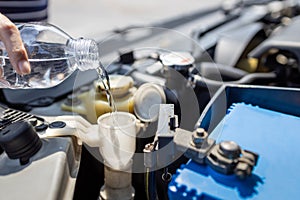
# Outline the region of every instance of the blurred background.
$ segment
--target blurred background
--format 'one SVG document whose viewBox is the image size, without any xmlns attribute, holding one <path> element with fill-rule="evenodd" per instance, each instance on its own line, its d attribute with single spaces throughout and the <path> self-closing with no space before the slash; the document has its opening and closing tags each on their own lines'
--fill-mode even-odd
<svg viewBox="0 0 300 200">
<path fill-rule="evenodd" d="M 127 26 L 136 25 L 150 26 L 154 23 L 157 23 L 172 19 L 177 17 L 186 15 L 203 10 L 203 11 L 217 6 L 221 4 L 222 0 L 191 0 L 187 1 L 183 0 L 153 0 L 149 1 L 131 0 L 130 1 L 124 0 L 90 0 L 86 1 L 82 0 L 58 0 L 60 1 L 49 0 L 49 15 L 48 22 L 56 25 L 75 38 L 78 37 L 101 38 L 100 37 L 115 29 L 123 28 Z"/>
</svg>

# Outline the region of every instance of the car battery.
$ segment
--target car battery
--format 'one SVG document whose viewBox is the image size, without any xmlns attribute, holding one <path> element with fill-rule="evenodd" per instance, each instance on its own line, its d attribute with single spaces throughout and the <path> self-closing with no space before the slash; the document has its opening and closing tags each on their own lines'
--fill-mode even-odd
<svg viewBox="0 0 300 200">
<path fill-rule="evenodd" d="M 168 190 L 169 198 L 173 200 L 182 199 L 283 199 L 287 198 L 296 199 L 300 196 L 299 187 L 300 176 L 298 172 L 298 167 L 300 163 L 300 155 L 296 152 L 300 143 L 300 135 L 296 133 L 300 128 L 300 112 L 299 105 L 300 89 L 295 89 L 268 87 L 232 86 L 225 86 L 219 90 L 217 94 L 209 104 L 199 121 L 199 126 L 209 130 L 209 138 L 214 139 L 218 143 L 225 141 L 233 141 L 243 149 L 251 150 L 259 155 L 259 157 L 251 175 L 243 179 L 233 174 L 225 174 L 217 172 L 213 167 L 190 160 L 189 162 L 181 167 L 173 177 Z"/>
</svg>

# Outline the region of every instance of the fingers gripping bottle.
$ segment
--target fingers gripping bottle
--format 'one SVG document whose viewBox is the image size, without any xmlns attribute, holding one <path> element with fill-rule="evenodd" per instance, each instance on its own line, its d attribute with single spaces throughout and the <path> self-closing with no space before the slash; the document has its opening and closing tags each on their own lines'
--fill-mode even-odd
<svg viewBox="0 0 300 200">
<path fill-rule="evenodd" d="M 90 69 L 97 69 L 100 77 L 103 78 L 107 76 L 105 71 L 99 60 L 99 53 L 97 44 L 94 40 L 81 38 L 77 39 L 74 39 L 56 26 L 43 22 L 37 22 L 33 23 L 17 24 L 22 40 L 26 49 L 31 67 L 31 73 L 23 76 L 16 74 L 9 60 L 8 55 L 2 42 L 0 42 L 0 66 L 2 71 L 0 79 L 0 87 L 15 88 L 46 88 L 54 86 L 62 82 L 77 69 L 84 71 Z"/>
</svg>

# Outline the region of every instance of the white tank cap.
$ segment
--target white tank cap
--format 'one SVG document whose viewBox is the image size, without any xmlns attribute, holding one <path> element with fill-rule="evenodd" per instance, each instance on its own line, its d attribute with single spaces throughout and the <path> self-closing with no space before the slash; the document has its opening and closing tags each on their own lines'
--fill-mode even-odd
<svg viewBox="0 0 300 200">
<path fill-rule="evenodd" d="M 193 56 L 188 52 L 169 52 L 171 53 L 166 53 L 161 55 L 160 58 L 161 62 L 162 60 L 163 65 L 168 66 L 189 66 L 194 64 L 195 60 Z"/>
<path fill-rule="evenodd" d="M 141 121 L 146 122 L 151 122 L 155 121 L 158 117 L 160 104 L 165 104 L 166 102 L 166 97 L 162 86 L 160 86 L 154 83 L 145 83 L 139 87 L 135 93 L 134 98 L 134 112 L 135 114 Z"/>
</svg>

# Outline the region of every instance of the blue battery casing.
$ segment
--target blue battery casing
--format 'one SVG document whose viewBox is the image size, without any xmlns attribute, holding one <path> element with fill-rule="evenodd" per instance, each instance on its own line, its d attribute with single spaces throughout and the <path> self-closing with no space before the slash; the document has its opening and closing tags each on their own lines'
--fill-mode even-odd
<svg viewBox="0 0 300 200">
<path fill-rule="evenodd" d="M 180 168 L 174 176 L 169 186 L 168 194 L 170 200 L 199 199 L 298 199 L 300 195 L 300 175 L 299 171 L 300 161 L 300 154 L 298 150 L 300 147 L 300 117 L 263 108 L 257 105 L 241 102 L 228 101 L 235 102 L 228 107 L 227 112 L 214 128 L 209 137 L 215 139 L 217 143 L 224 141 L 234 141 L 239 144 L 241 148 L 257 153 L 259 157 L 257 164 L 254 169 L 252 175 L 244 180 L 239 179 L 234 175 L 224 175 L 217 172 L 207 165 L 198 164 L 191 160 Z M 300 111 L 295 110 L 295 114 Z"/>
</svg>

